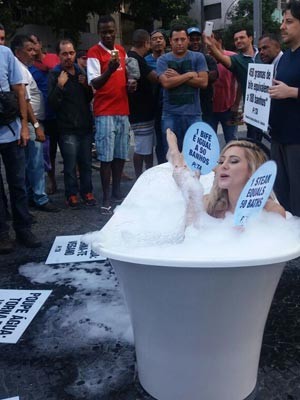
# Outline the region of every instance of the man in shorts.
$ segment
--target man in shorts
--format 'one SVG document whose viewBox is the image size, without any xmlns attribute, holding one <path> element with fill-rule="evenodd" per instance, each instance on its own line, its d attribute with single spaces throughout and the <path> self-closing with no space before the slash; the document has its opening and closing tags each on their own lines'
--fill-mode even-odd
<svg viewBox="0 0 300 400">
<path fill-rule="evenodd" d="M 100 174 L 103 193 L 103 203 L 101 209 L 102 214 L 112 214 L 110 190 L 110 180 L 112 174 L 112 197 L 117 201 L 122 201 L 122 195 L 120 189 L 120 184 L 123 168 L 128 155 L 129 145 L 129 109 L 127 91 L 127 83 L 125 59 L 127 58 L 124 48 L 119 45 L 115 45 L 116 27 L 114 19 L 109 16 L 100 16 L 98 24 L 98 30 L 100 37 L 100 42 L 88 50 L 88 55 L 87 68 L 88 80 L 95 90 L 94 101 L 93 106 L 94 110 L 96 130 L 95 141 L 98 158 L 101 162 Z"/>
<path fill-rule="evenodd" d="M 143 163 L 146 169 L 153 167 L 153 152 L 155 133 L 154 123 L 155 113 L 155 102 L 151 83 L 158 83 L 157 74 L 147 64 L 144 58 L 150 48 L 150 36 L 148 32 L 143 29 L 139 29 L 133 32 L 133 45 L 128 53 L 128 56 L 136 59 L 138 63 L 140 72 L 140 77 L 137 82 L 137 89 L 129 94 L 130 115 L 129 118 L 131 126 L 134 133 L 135 141 L 135 149 L 133 159 L 135 173 L 137 178 L 143 173 Z"/>
</svg>

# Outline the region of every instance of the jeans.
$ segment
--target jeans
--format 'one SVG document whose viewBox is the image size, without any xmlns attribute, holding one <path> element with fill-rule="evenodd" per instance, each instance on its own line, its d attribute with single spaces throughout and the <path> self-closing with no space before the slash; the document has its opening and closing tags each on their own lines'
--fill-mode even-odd
<svg viewBox="0 0 300 400">
<path fill-rule="evenodd" d="M 30 229 L 31 219 L 28 209 L 28 203 L 25 182 L 25 154 L 24 149 L 17 144 L 17 140 L 13 142 L 0 144 L 0 152 L 6 172 L 6 176 L 9 188 L 10 197 L 13 221 L 13 226 L 16 232 L 25 229 Z M 0 192 L 0 235 L 6 234 L 9 232 L 9 228 L 6 222 L 6 215 L 2 195 Z M 1 186 L 0 191 L 2 191 Z"/>
<path fill-rule="evenodd" d="M 226 123 L 231 120 L 232 114 L 231 110 L 229 108 L 229 110 L 222 112 L 214 112 L 212 117 L 211 124 L 212 127 L 217 134 L 217 130 L 219 122 L 220 122 L 223 130 L 224 138 L 226 143 L 230 142 L 232 140 L 236 140 L 237 128 L 237 126 L 231 126 Z"/>
<path fill-rule="evenodd" d="M 179 151 L 182 151 L 183 142 L 185 134 L 188 128 L 194 123 L 203 121 L 200 115 L 186 115 L 180 116 L 174 115 L 170 116 L 162 115 L 162 127 L 163 145 L 165 153 L 166 154 L 168 150 L 168 146 L 166 136 L 166 131 L 168 127 L 175 133 L 177 138 Z"/>
<path fill-rule="evenodd" d="M 61 134 L 59 138 L 59 143 L 64 165 L 64 173 L 65 195 L 67 199 L 72 195 L 77 195 L 78 191 L 82 196 L 93 191 L 91 178 L 92 174 L 92 133 L 88 133 L 86 134 Z M 80 180 L 80 187 L 78 187 L 78 180 L 76 174 L 76 165 L 78 165 Z"/>
<path fill-rule="evenodd" d="M 28 197 L 29 200 L 33 201 L 36 206 L 41 206 L 48 203 L 49 199 L 45 191 L 45 175 L 44 162 L 43 147 L 43 143 L 35 141 L 35 131 L 32 125 L 28 125 L 30 134 L 30 140 L 25 148 L 26 166 L 26 185 Z"/>
</svg>

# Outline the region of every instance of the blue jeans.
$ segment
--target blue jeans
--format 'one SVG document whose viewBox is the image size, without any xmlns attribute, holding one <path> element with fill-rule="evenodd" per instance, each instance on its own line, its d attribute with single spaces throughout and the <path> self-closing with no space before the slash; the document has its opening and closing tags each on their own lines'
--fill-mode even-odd
<svg viewBox="0 0 300 400">
<path fill-rule="evenodd" d="M 34 202 L 37 206 L 41 206 L 48 203 L 49 199 L 45 191 L 45 175 L 44 162 L 43 147 L 43 143 L 35 141 L 36 136 L 35 131 L 32 125 L 28 125 L 30 134 L 30 140 L 25 148 L 26 166 L 26 184 L 28 199 Z"/>
<path fill-rule="evenodd" d="M 92 133 L 88 133 L 86 134 L 61 134 L 59 137 L 59 143 L 64 165 L 64 173 L 65 195 L 67 199 L 72 195 L 77 195 L 78 191 L 82 196 L 92 192 L 92 151 Z M 80 187 L 78 187 L 78 180 L 76 174 L 76 165 L 78 165 L 80 179 Z"/>
<path fill-rule="evenodd" d="M 31 224 L 31 218 L 28 209 L 28 204 L 25 183 L 25 155 L 24 148 L 18 146 L 17 141 L 0 144 L 0 153 L 5 167 L 10 196 L 11 207 L 13 220 L 13 226 L 16 232 L 25 229 L 29 229 Z M 0 192 L 0 235 L 6 234 L 9 232 L 9 228 L 6 222 L 6 214 L 2 196 Z M 0 186 L 0 191 L 2 190 Z"/>
<path fill-rule="evenodd" d="M 193 123 L 203 121 L 200 115 L 193 116 L 191 115 L 176 116 L 174 115 L 170 116 L 162 115 L 162 128 L 163 144 L 165 155 L 168 150 L 168 146 L 166 136 L 166 131 L 168 127 L 175 133 L 177 138 L 179 151 L 182 151 L 182 147 L 185 134 L 187 130 Z"/>
<path fill-rule="evenodd" d="M 226 123 L 232 118 L 232 113 L 230 109 L 229 110 L 222 112 L 214 112 L 212 117 L 211 124 L 212 127 L 217 134 L 218 123 L 222 123 L 221 124 L 223 131 L 225 142 L 227 143 L 233 140 L 236 140 L 237 128 L 237 126 L 231 126 Z"/>
</svg>

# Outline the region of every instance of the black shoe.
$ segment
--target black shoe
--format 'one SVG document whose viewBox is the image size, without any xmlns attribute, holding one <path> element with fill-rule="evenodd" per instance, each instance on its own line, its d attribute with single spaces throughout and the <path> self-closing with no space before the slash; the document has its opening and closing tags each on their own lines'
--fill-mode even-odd
<svg viewBox="0 0 300 400">
<path fill-rule="evenodd" d="M 30 223 L 32 224 L 36 224 L 38 221 L 37 217 L 33 214 L 29 212 L 30 218 Z"/>
<path fill-rule="evenodd" d="M 31 231 L 30 229 L 24 229 L 16 232 L 16 238 L 18 242 L 28 248 L 37 248 L 41 246 L 41 243 Z"/>
<path fill-rule="evenodd" d="M 42 205 L 36 205 L 35 208 L 40 211 L 48 212 L 52 212 L 55 213 L 61 211 L 58 207 L 54 206 L 52 203 L 48 202 Z"/>
<path fill-rule="evenodd" d="M 13 252 L 14 250 L 14 241 L 10 238 L 8 234 L 7 235 L 1 236 L 0 239 L 0 254 L 8 254 Z"/>
</svg>

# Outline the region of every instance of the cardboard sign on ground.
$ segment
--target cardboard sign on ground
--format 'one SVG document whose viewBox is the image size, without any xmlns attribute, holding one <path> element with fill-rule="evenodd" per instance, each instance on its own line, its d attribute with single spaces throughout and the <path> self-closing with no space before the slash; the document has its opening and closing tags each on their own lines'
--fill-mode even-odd
<svg viewBox="0 0 300 400">
<path fill-rule="evenodd" d="M 71 236 L 58 236 L 56 237 L 46 261 L 46 264 L 76 263 L 77 262 L 100 261 L 105 261 L 107 257 L 104 257 L 94 252 L 91 248 L 91 244 L 87 244 L 81 241 L 82 235 L 73 235 Z"/>
<path fill-rule="evenodd" d="M 50 290 L 22 290 L 0 289 L 0 343 L 11 343 L 15 344 L 19 339 L 32 320 L 40 309 L 52 291 Z"/>
</svg>

